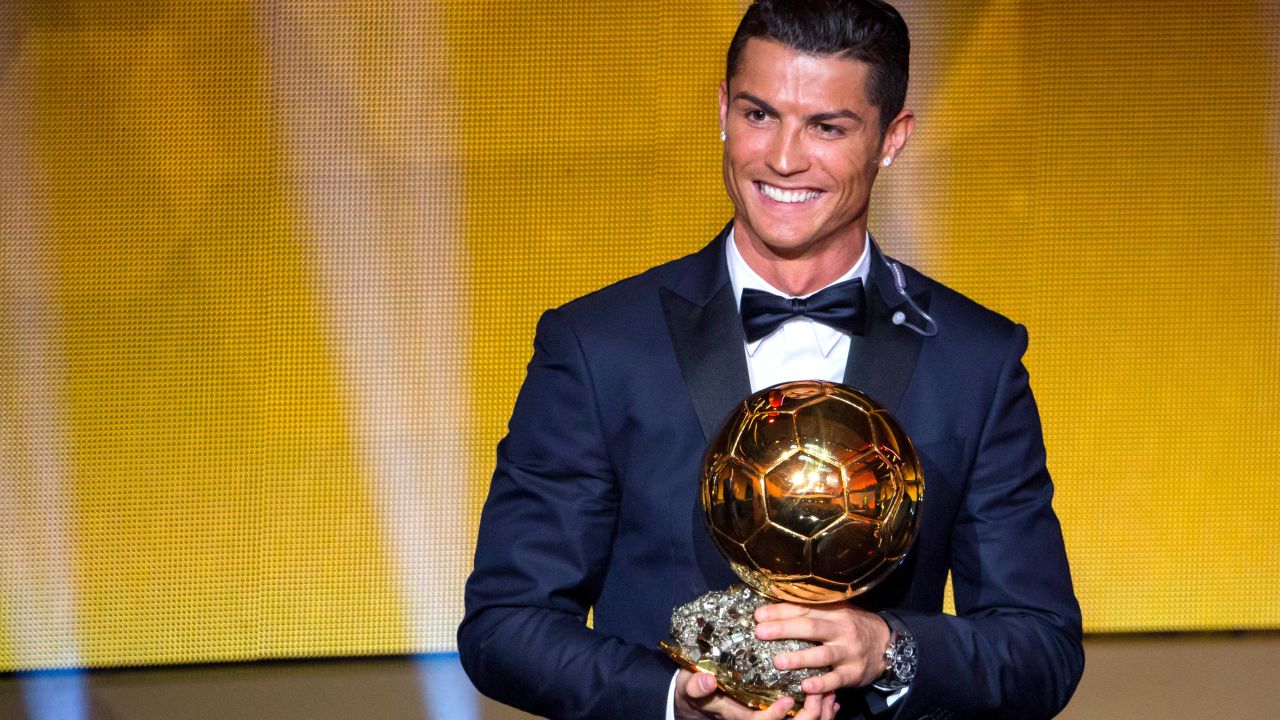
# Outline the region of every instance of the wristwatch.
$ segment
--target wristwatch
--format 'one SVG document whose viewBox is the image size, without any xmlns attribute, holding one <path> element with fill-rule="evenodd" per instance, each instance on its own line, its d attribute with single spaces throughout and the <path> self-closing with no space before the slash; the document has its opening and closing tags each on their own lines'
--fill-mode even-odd
<svg viewBox="0 0 1280 720">
<path fill-rule="evenodd" d="M 893 692 L 906 687 L 913 681 L 916 675 L 918 658 L 916 641 L 913 635 L 903 622 L 894 614 L 887 612 L 878 613 L 889 627 L 890 635 L 889 641 L 884 653 L 884 657 L 886 668 L 884 672 L 873 684 L 873 688 L 887 692 Z"/>
</svg>

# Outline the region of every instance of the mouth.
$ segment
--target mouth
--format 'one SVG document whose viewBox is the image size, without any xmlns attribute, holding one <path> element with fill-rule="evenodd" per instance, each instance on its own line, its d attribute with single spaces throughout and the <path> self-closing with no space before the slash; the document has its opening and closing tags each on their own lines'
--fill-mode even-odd
<svg viewBox="0 0 1280 720">
<path fill-rule="evenodd" d="M 799 204 L 811 202 L 822 195 L 822 191 L 806 189 L 785 189 L 776 187 L 756 180 L 754 184 L 759 192 L 767 198 L 776 202 L 786 204 Z"/>
</svg>

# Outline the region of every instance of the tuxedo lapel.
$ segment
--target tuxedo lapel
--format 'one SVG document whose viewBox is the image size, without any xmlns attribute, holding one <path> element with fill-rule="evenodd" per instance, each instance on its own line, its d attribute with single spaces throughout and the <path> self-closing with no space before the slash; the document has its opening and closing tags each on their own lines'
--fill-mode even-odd
<svg viewBox="0 0 1280 720">
<path fill-rule="evenodd" d="M 922 336 L 906 327 L 892 323 L 892 315 L 898 307 L 907 305 L 905 299 L 897 290 L 886 260 L 872 239 L 869 249 L 871 267 L 869 271 L 867 293 L 868 324 L 865 335 L 852 335 L 843 383 L 864 393 L 891 411 L 895 411 L 912 376 L 923 340 Z M 912 296 L 917 304 L 927 310 L 929 301 L 928 292 Z"/>
<path fill-rule="evenodd" d="M 751 391 L 744 349 L 744 338 L 736 301 L 728 275 L 724 245 L 728 232 L 727 226 L 714 241 L 691 258 L 688 271 L 669 287 L 660 288 L 661 304 L 679 367 L 705 439 L 709 441 L 729 414 Z M 723 588 L 739 581 L 716 548 L 705 523 L 698 492 L 675 504 L 674 528 L 677 535 L 688 534 L 700 577 L 690 577 L 690 598 L 710 588 Z"/>
<path fill-rule="evenodd" d="M 677 359 L 704 436 L 709 440 L 715 435 L 724 419 L 751 391 L 744 350 L 744 338 L 735 297 L 727 273 L 724 244 L 728 227 L 713 242 L 692 258 L 690 270 L 671 287 L 660 289 L 663 310 Z"/>
</svg>

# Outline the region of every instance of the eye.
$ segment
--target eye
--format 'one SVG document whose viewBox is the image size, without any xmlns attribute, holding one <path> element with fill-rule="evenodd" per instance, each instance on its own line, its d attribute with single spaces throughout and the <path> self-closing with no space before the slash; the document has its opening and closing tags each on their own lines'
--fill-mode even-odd
<svg viewBox="0 0 1280 720">
<path fill-rule="evenodd" d="M 828 123 L 818 123 L 814 126 L 821 135 L 831 137 L 839 137 L 845 135 L 844 128 Z"/>
<path fill-rule="evenodd" d="M 744 114 L 748 121 L 754 123 L 761 123 L 765 121 L 768 116 L 763 110 L 757 109 L 749 109 Z"/>
</svg>

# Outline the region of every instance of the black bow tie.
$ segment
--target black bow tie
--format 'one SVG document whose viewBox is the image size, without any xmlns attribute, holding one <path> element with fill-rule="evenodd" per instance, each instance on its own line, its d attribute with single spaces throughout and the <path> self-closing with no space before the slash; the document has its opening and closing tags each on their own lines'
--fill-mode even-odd
<svg viewBox="0 0 1280 720">
<path fill-rule="evenodd" d="M 741 318 L 747 341 L 753 342 L 767 336 L 788 320 L 798 316 L 803 316 L 836 329 L 859 335 L 864 332 L 865 298 L 862 279 L 853 279 L 832 286 L 806 298 L 785 298 L 769 292 L 744 288 L 741 300 Z"/>
</svg>

